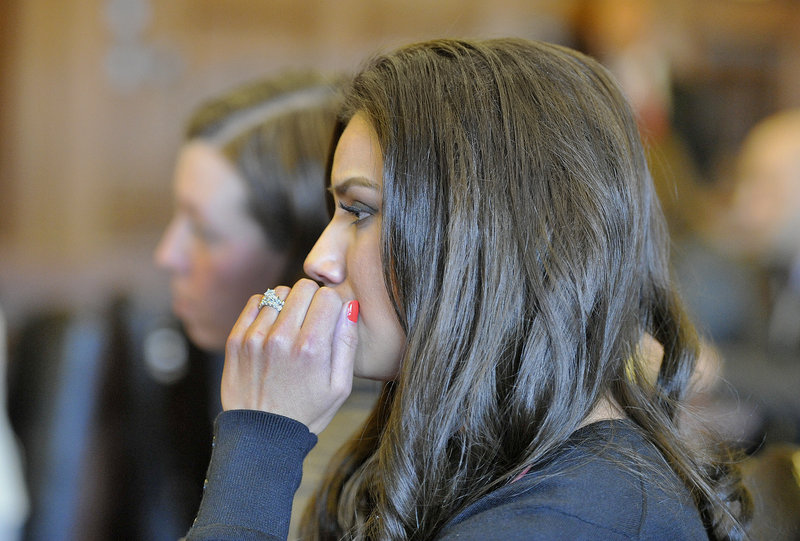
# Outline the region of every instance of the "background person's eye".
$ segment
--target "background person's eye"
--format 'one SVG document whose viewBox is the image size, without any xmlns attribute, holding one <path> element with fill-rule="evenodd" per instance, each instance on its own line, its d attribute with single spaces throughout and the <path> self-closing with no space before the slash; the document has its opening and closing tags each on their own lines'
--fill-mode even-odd
<svg viewBox="0 0 800 541">
<path fill-rule="evenodd" d="M 198 223 L 194 221 L 190 221 L 190 231 L 195 238 L 204 242 L 210 243 L 219 240 L 221 237 L 216 231 L 204 224 Z"/>
</svg>

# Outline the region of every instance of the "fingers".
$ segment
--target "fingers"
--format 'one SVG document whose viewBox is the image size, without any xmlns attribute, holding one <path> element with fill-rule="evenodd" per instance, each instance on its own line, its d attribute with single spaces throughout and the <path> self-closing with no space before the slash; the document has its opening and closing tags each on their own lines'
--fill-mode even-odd
<svg viewBox="0 0 800 541">
<path fill-rule="evenodd" d="M 285 304 L 280 313 L 280 319 L 279 326 L 285 327 L 287 331 L 300 329 L 304 323 L 310 306 L 313 300 L 320 289 L 319 285 L 312 281 L 307 279 L 301 279 L 290 290 L 286 288 Z"/>
<path fill-rule="evenodd" d="M 357 342 L 357 302 L 344 303 L 337 292 L 330 288 L 320 287 L 312 280 L 300 280 L 291 289 L 285 286 L 275 287 L 276 295 L 286 302 L 280 312 L 268 306 L 260 307 L 262 295 L 252 295 L 234 325 L 226 346 L 226 358 L 222 385 L 224 409 L 258 409 L 286 415 L 306 423 L 316 434 L 324 428 L 349 394 L 352 386 L 353 364 Z"/>
<path fill-rule="evenodd" d="M 229 336 L 228 342 L 230 343 L 232 338 L 241 340 L 256 320 L 259 319 L 262 324 L 271 325 L 278 316 L 278 312 L 275 308 L 259 306 L 264 294 L 257 294 L 251 296 L 236 321 Z M 274 289 L 277 296 L 285 301 L 291 288 L 284 286 L 279 286 Z"/>
<path fill-rule="evenodd" d="M 352 387 L 354 361 L 358 342 L 358 322 L 359 302 L 354 300 L 344 304 L 342 308 L 333 334 L 330 375 L 330 384 L 332 388 L 349 395 Z"/>
<path fill-rule="evenodd" d="M 273 308 L 259 306 L 264 294 L 258 294 L 250 297 L 234 325 L 227 339 L 225 349 L 225 361 L 221 386 L 221 398 L 223 409 L 258 409 L 261 392 L 261 383 L 267 374 L 267 363 L 263 356 L 264 344 L 269 330 L 280 313 Z M 290 289 L 285 286 L 275 287 L 276 295 L 284 301 Z"/>
<path fill-rule="evenodd" d="M 254 295 L 258 300 L 257 311 L 252 319 L 249 320 L 249 325 L 245 332 L 244 337 L 245 343 L 255 351 L 258 351 L 263 345 L 265 339 L 283 311 L 267 305 L 262 306 L 261 301 L 264 295 Z M 274 289 L 276 295 L 285 302 L 291 288 L 284 286 L 279 286 Z M 249 319 L 245 318 L 242 324 L 247 324 Z M 253 315 L 249 311 L 248 316 Z"/>
<path fill-rule="evenodd" d="M 316 295 L 309 309 L 306 324 L 321 318 L 319 323 L 324 325 L 325 332 L 319 334 L 327 339 L 324 345 L 328 354 L 309 357 L 309 366 L 317 363 L 313 372 L 318 379 L 314 387 L 324 398 L 319 402 L 321 406 L 314 415 L 308 418 L 307 426 L 312 433 L 318 434 L 324 430 L 351 392 L 353 380 L 353 370 L 356 347 L 358 340 L 357 330 L 358 304 L 356 300 L 344 304 L 338 297 L 330 297 L 323 287 Z M 310 344 L 311 335 L 304 337 L 304 343 Z M 329 318 L 332 309 L 335 319 Z M 303 327 L 313 329 L 313 325 Z"/>
<path fill-rule="evenodd" d="M 236 321 L 231 331 L 231 336 L 236 335 L 243 335 L 255 319 L 259 312 L 259 305 L 262 295 L 252 295 L 249 299 Z"/>
<path fill-rule="evenodd" d="M 297 335 L 298 356 L 301 361 L 319 364 L 317 368 L 326 380 L 329 379 L 332 344 L 332 339 L 343 304 L 338 294 L 330 288 L 323 287 L 316 291 L 305 314 Z"/>
</svg>

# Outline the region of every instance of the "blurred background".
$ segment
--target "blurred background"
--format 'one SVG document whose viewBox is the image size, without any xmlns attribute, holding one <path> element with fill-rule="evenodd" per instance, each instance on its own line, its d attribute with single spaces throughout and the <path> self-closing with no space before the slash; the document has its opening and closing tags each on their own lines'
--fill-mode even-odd
<svg viewBox="0 0 800 541">
<path fill-rule="evenodd" d="M 424 1 L 192 0 L 70 0 L 54 3 L 43 0 L 4 0 L 0 5 L 0 294 L 11 325 L 44 305 L 97 303 L 119 287 L 158 301 L 164 298 L 165 281 L 150 265 L 150 253 L 172 210 L 170 178 L 185 119 L 197 103 L 242 81 L 290 66 L 308 66 L 328 70 L 354 70 L 368 53 L 404 42 L 445 35 L 464 37 L 514 35 L 574 44 L 577 9 L 586 2 L 563 0 Z M 669 69 L 674 113 L 706 182 L 717 182 L 720 170 L 756 119 L 800 100 L 800 6 L 794 0 L 667 0 L 656 3 L 652 34 Z"/>
<path fill-rule="evenodd" d="M 339 0 L 335 2 L 304 0 L 3 0 L 0 4 L 0 303 L 6 315 L 12 375 L 24 341 L 50 342 L 49 333 L 27 334 L 43 314 L 101 314 L 101 320 L 121 302 L 155 318 L 169 313 L 168 277 L 153 266 L 152 252 L 173 211 L 171 179 L 187 116 L 197 104 L 242 82 L 290 68 L 311 68 L 328 72 L 353 72 L 370 53 L 411 41 L 437 37 L 517 36 L 557 42 L 594 54 L 616 73 L 631 98 L 650 148 L 654 174 L 675 239 L 677 273 L 714 356 L 713 367 L 725 373 L 737 397 L 791 394 L 779 408 L 796 408 L 798 349 L 789 350 L 790 368 L 751 391 L 746 382 L 769 369 L 724 371 L 726 366 L 740 366 L 746 329 L 762 312 L 756 300 L 761 282 L 751 271 L 752 258 L 738 251 L 725 214 L 733 196 L 737 156 L 748 132 L 767 115 L 800 105 L 800 7 L 798 0 Z M 743 413 L 764 442 L 762 416 L 782 416 L 785 410 L 763 412 Z M 73 538 L 105 538 L 110 527 L 96 524 Z M 797 442 L 797 427 L 792 419 L 775 439 Z"/>
</svg>

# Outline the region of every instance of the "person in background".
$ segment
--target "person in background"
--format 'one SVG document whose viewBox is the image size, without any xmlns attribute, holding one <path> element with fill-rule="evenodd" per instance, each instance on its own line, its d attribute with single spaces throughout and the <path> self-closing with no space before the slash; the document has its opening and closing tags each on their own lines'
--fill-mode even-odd
<svg viewBox="0 0 800 541">
<path fill-rule="evenodd" d="M 789 109 L 771 115 L 752 127 L 737 153 L 731 182 L 726 185 L 728 202 L 714 222 L 709 237 L 719 254 L 724 254 L 723 265 L 716 264 L 714 273 L 703 273 L 704 278 L 687 290 L 704 300 L 720 316 L 733 312 L 726 332 L 718 334 L 716 344 L 721 360 L 721 377 L 714 389 L 714 401 L 720 406 L 716 416 L 721 432 L 749 453 L 754 453 L 769 443 L 800 443 L 800 401 L 796 386 L 800 378 L 800 199 L 800 109 Z"/>
<path fill-rule="evenodd" d="M 439 40 L 404 47 L 374 59 L 358 74 L 347 94 L 328 182 L 336 211 L 305 262 L 308 278 L 250 297 L 228 338 L 222 386 L 223 412 L 216 418 L 215 443 L 203 500 L 188 539 L 286 539 L 294 492 L 301 480 L 303 459 L 351 391 L 353 375 L 385 381 L 384 392 L 357 437 L 342 449 L 310 506 L 303 525 L 303 539 L 742 539 L 749 499 L 729 464 L 699 450 L 682 434 L 679 419 L 694 369 L 699 344 L 669 276 L 669 239 L 632 112 L 616 82 L 598 62 L 573 50 L 540 42 L 504 39 L 481 41 Z M 653 339 L 663 352 L 657 360 L 644 344 Z"/>
<path fill-rule="evenodd" d="M 159 374 L 169 390 L 162 405 L 166 425 L 160 433 L 167 439 L 174 466 L 163 478 L 168 479 L 181 472 L 183 489 L 163 505 L 180 505 L 183 525 L 190 523 L 199 500 L 207 463 L 212 420 L 220 408 L 219 389 L 225 340 L 244 302 L 254 289 L 266 289 L 270 284 L 292 282 L 303 275 L 302 262 L 328 219 L 323 189 L 325 168 L 341 94 L 338 81 L 312 72 L 290 72 L 243 85 L 200 105 L 187 122 L 186 137 L 177 158 L 174 176 L 175 212 L 154 253 L 155 262 L 170 274 L 173 310 L 189 340 L 182 361 L 158 362 L 162 350 L 174 351 L 175 330 L 163 329 L 149 333 L 145 356 L 152 373 Z"/>
<path fill-rule="evenodd" d="M 797 383 L 800 379 L 800 109 L 787 109 L 765 118 L 751 129 L 740 148 L 729 208 L 719 234 L 728 250 L 753 269 L 756 302 L 742 309 L 747 312 L 749 324 L 721 347 L 726 357 L 726 377 L 754 407 L 759 422 L 754 433 L 749 434 L 750 444 L 755 447 L 763 443 L 786 442 L 800 443 L 800 402 L 797 391 Z"/>
<path fill-rule="evenodd" d="M 723 375 L 737 406 L 729 424 L 752 456 L 744 464 L 745 479 L 757 503 L 751 531 L 754 539 L 793 540 L 800 538 L 800 515 L 797 504 L 800 500 L 800 397 L 797 390 L 800 379 L 800 108 L 782 110 L 760 121 L 749 131 L 738 153 L 730 206 L 720 229 L 723 244 L 742 263 L 752 268 L 754 279 L 750 286 L 761 295 L 754 295 L 756 301 L 742 308 L 750 324 L 720 347 L 725 359 Z"/>
<path fill-rule="evenodd" d="M 9 381 L 9 416 L 21 444 L 29 508 L 22 539 L 113 539 L 173 541 L 185 533 L 196 512 L 209 459 L 213 418 L 221 408 L 219 391 L 225 338 L 235 321 L 241 305 L 254 288 L 263 290 L 276 281 L 292 282 L 302 275 L 303 259 L 328 220 L 323 185 L 341 95 L 339 80 L 313 73 L 293 71 L 243 85 L 201 105 L 189 121 L 175 169 L 175 213 L 156 251 L 155 260 L 171 274 L 175 313 L 180 321 L 164 316 L 163 307 L 137 301 L 137 295 L 122 289 L 101 306 L 78 310 L 54 306 L 23 324 L 11 343 Z"/>
<path fill-rule="evenodd" d="M 800 351 L 800 108 L 780 112 L 763 120 L 751 130 L 743 144 L 739 155 L 737 176 L 731 206 L 730 243 L 737 246 L 741 254 L 759 263 L 770 274 L 770 298 L 765 339 L 771 347 Z"/>
<path fill-rule="evenodd" d="M 239 88 L 200 107 L 189 121 L 185 142 L 178 156 L 174 180 L 176 211 L 155 252 L 156 264 L 170 273 L 174 311 L 194 344 L 205 351 L 220 352 L 242 305 L 254 288 L 269 284 L 296 280 L 303 275 L 302 262 L 326 222 L 327 215 L 324 198 L 320 188 L 333 131 L 338 94 L 331 82 L 315 75 L 289 74 Z"/>
</svg>

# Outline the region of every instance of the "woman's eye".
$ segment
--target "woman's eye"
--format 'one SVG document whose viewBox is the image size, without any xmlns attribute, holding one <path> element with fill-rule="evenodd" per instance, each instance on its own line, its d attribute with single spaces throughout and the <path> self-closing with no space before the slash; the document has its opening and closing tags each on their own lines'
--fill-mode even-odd
<svg viewBox="0 0 800 541">
<path fill-rule="evenodd" d="M 202 224 L 194 222 L 190 222 L 190 229 L 192 234 L 195 238 L 207 243 L 213 243 L 219 239 L 219 235 L 214 231 L 210 228 Z"/>
<path fill-rule="evenodd" d="M 375 210 L 360 204 L 348 205 L 342 202 L 339 202 L 339 207 L 346 212 L 352 215 L 355 219 L 352 224 L 357 224 L 368 218 L 374 214 Z"/>
</svg>

